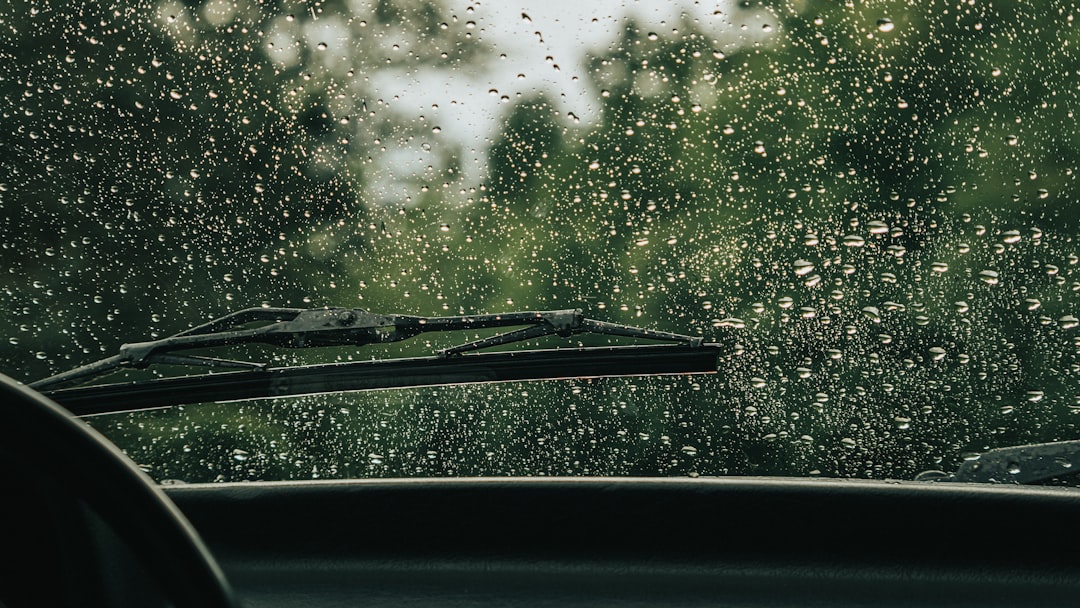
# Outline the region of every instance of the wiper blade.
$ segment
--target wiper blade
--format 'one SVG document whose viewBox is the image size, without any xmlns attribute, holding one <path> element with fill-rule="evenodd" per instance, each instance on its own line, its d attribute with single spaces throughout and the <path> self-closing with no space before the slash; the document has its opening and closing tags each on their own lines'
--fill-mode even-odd
<svg viewBox="0 0 1080 608">
<path fill-rule="evenodd" d="M 432 317 L 372 313 L 362 309 L 331 308 L 315 309 L 278 308 L 252 308 L 233 313 L 163 339 L 122 345 L 119 354 L 72 370 L 30 383 L 30 387 L 40 390 L 53 389 L 67 384 L 82 383 L 122 368 L 144 368 L 154 364 L 188 365 L 249 370 L 265 370 L 268 364 L 210 357 L 176 354 L 180 351 L 256 343 L 292 348 L 362 345 L 394 342 L 414 337 L 422 333 L 521 326 L 525 328 L 448 348 L 437 353 L 444 358 L 475 350 L 554 334 L 565 337 L 587 333 L 676 342 L 692 347 L 702 346 L 702 338 L 609 323 L 585 318 L 580 309 L 516 312 L 497 314 Z M 257 327 L 246 327 L 255 323 L 263 323 Z"/>
<path fill-rule="evenodd" d="M 1080 473 L 1080 440 L 1013 446 L 990 450 L 973 459 L 964 461 L 953 474 L 936 471 L 926 471 L 917 475 L 916 480 L 927 481 L 982 483 L 1032 484 L 1062 476 Z"/>
<path fill-rule="evenodd" d="M 288 367 L 176 377 L 137 382 L 86 386 L 46 391 L 46 395 L 79 416 L 152 409 L 184 404 L 295 396 L 322 393 L 461 384 L 536 380 L 716 373 L 720 347 L 717 343 L 692 346 L 668 344 L 556 349 L 469 354 L 458 357 L 421 357 Z"/>
</svg>

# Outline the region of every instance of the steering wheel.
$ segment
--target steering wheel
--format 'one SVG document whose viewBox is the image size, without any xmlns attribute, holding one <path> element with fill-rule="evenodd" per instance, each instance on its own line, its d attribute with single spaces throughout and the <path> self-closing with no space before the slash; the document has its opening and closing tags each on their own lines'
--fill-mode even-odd
<svg viewBox="0 0 1080 608">
<path fill-rule="evenodd" d="M 75 504 L 80 501 L 113 529 L 166 597 L 178 608 L 214 607 L 234 608 L 238 606 L 220 568 L 189 522 L 153 480 L 106 438 L 50 399 L 0 373 L 0 462 L 19 471 L 23 475 L 61 489 L 63 498 Z M 22 493 L 18 488 L 5 492 L 5 500 L 17 500 Z"/>
</svg>

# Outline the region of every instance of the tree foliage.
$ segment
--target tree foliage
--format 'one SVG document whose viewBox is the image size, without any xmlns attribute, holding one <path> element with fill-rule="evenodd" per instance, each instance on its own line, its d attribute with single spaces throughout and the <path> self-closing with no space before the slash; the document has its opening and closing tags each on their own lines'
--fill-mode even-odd
<svg viewBox="0 0 1080 608">
<path fill-rule="evenodd" d="M 406 107 L 387 84 L 431 72 L 483 73 L 492 54 L 470 11 L 427 2 L 323 3 L 297 11 L 278 4 L 242 7 L 211 1 L 137 8 L 126 5 L 4 5 L 0 38 L 2 265 L 6 269 L 4 370 L 29 379 L 99 358 L 125 341 L 176 332 L 206 318 L 249 305 L 339 305 L 426 314 L 584 306 L 591 316 L 710 337 L 729 347 L 716 378 L 414 392 L 248 407 L 238 418 L 209 409 L 109 421 L 120 443 L 146 461 L 183 450 L 212 420 L 211 456 L 183 457 L 160 475 L 197 479 L 270 477 L 532 473 L 734 474 L 750 473 L 909 477 L 997 445 L 1076 438 L 1080 410 L 1077 253 L 1078 86 L 1076 9 L 1065 2 L 750 2 L 704 20 L 686 14 L 660 29 L 628 14 L 610 45 L 591 49 L 582 76 L 598 96 L 598 118 L 581 123 L 566 99 L 541 89 L 516 97 L 495 140 L 478 152 L 439 135 L 433 108 Z M 487 161 L 483 183 L 465 182 L 462 157 L 470 152 Z M 346 359 L 361 355 L 335 351 L 313 358 Z M 429 352 L 421 343 L 395 354 Z"/>
</svg>

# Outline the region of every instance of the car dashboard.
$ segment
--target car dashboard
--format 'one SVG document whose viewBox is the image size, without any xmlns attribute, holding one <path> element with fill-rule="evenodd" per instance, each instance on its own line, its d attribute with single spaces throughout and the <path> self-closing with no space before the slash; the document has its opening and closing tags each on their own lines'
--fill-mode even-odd
<svg viewBox="0 0 1080 608">
<path fill-rule="evenodd" d="M 1080 509 L 1080 493 L 1072 489 L 849 480 L 753 478 L 509 478 L 341 481 L 167 486 L 166 492 L 197 529 L 217 559 L 244 607 L 329 606 L 820 606 L 909 605 L 940 606 L 1068 605 L 1080 596 L 1080 562 L 1073 553 L 1080 537 L 1074 522 Z"/>
</svg>

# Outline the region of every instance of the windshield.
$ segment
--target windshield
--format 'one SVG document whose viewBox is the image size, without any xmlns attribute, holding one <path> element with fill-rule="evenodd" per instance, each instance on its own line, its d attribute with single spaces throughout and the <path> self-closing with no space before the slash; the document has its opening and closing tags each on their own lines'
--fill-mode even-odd
<svg viewBox="0 0 1080 608">
<path fill-rule="evenodd" d="M 2 371 L 28 382 L 113 355 L 123 345 L 167 336 L 249 307 L 342 307 L 431 317 L 581 308 L 588 318 L 702 338 L 722 345 L 716 374 L 427 387 L 195 405 L 88 418 L 160 482 L 466 475 L 787 475 L 909 479 L 929 469 L 953 470 L 971 455 L 1008 445 L 1080 439 L 1080 258 L 1078 9 L 1069 2 L 731 2 L 465 2 L 408 0 L 236 3 L 226 0 L 37 3 L 15 0 L 0 7 L 0 238 Z M 388 344 L 297 351 L 250 345 L 224 355 L 283 365 L 420 356 L 491 333 L 467 331 Z M 630 339 L 549 336 L 528 341 L 529 348 L 632 343 Z M 192 372 L 165 367 L 131 377 Z"/>
</svg>

